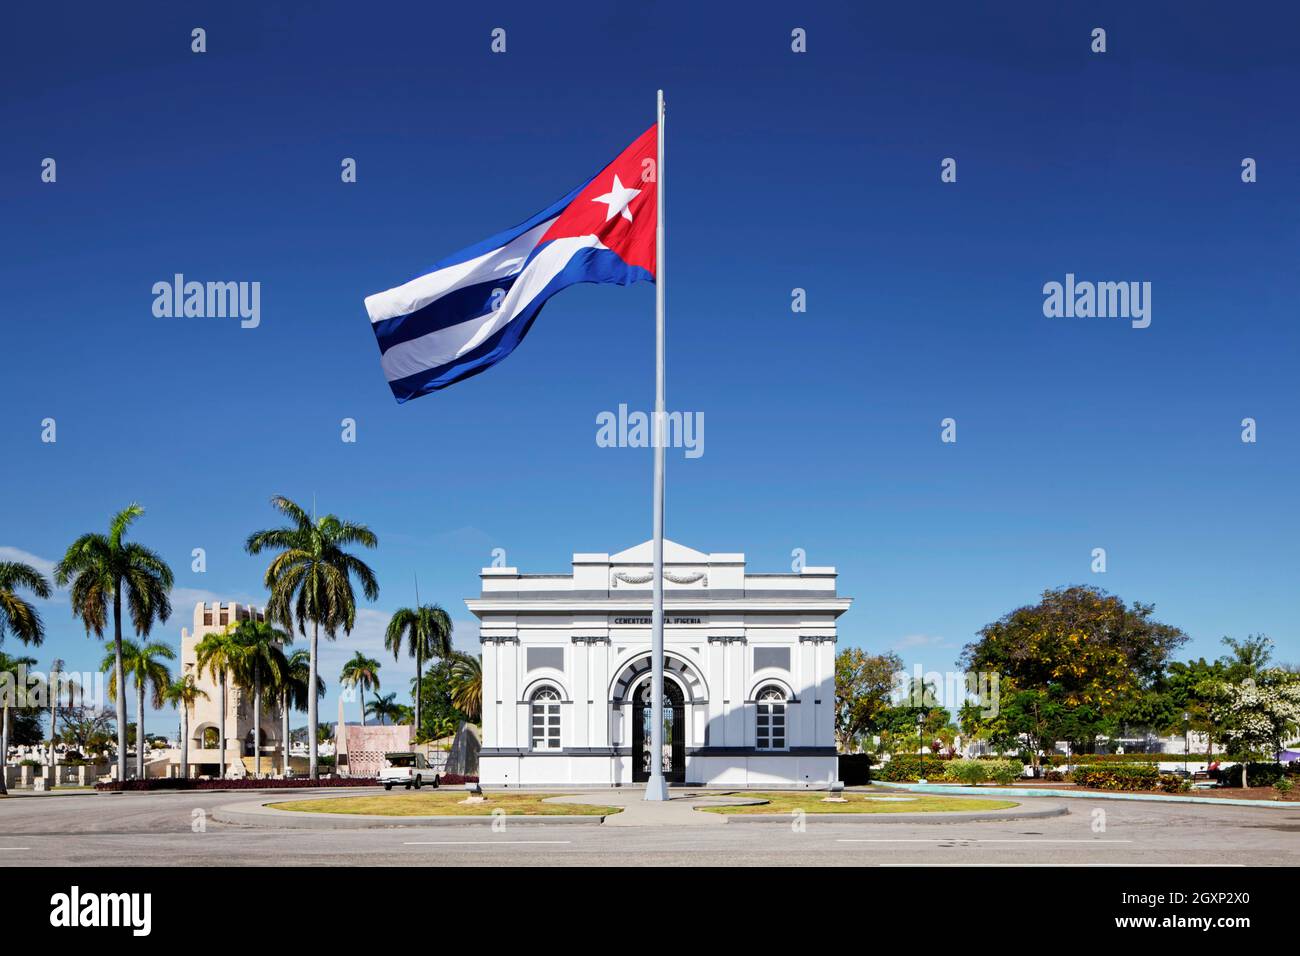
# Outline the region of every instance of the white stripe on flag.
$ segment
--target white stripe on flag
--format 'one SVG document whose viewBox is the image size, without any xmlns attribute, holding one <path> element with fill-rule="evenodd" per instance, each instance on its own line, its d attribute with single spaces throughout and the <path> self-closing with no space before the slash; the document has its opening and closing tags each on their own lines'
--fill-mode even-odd
<svg viewBox="0 0 1300 956">
<path fill-rule="evenodd" d="M 391 381 L 448 364 L 475 348 L 516 318 L 545 288 L 580 250 L 605 248 L 594 235 L 556 239 L 547 244 L 526 267 L 496 310 L 491 313 L 394 345 L 382 354 L 381 361 L 387 380 Z"/>
<path fill-rule="evenodd" d="M 409 314 L 458 288 L 514 275 L 545 233 L 558 217 L 554 217 L 523 233 L 505 245 L 474 258 L 418 277 L 400 286 L 366 297 L 365 306 L 372 323 Z"/>
</svg>

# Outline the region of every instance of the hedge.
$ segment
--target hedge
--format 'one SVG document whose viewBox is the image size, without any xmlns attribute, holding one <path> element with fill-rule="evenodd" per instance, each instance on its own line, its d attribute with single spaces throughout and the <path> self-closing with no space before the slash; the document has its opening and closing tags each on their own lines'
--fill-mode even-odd
<svg viewBox="0 0 1300 956">
<path fill-rule="evenodd" d="M 944 774 L 944 765 L 954 759 L 941 755 L 930 755 L 906 754 L 896 754 L 872 773 L 875 778 L 883 781 L 896 782 L 917 781 L 923 772 L 926 778 L 941 778 Z"/>
<path fill-rule="evenodd" d="M 1250 787 L 1271 787 L 1279 780 L 1291 775 L 1300 774 L 1300 760 L 1286 765 L 1275 763 L 1252 762 L 1248 764 L 1247 781 Z M 1240 788 L 1242 781 L 1241 765 L 1239 763 L 1227 768 L 1214 771 L 1213 776 L 1226 786 Z"/>
<path fill-rule="evenodd" d="M 378 786 L 378 780 L 372 777 L 362 778 L 325 777 L 315 780 L 305 778 L 269 778 L 263 779 L 247 778 L 235 780 L 214 779 L 204 780 L 192 778 L 161 778 L 120 782 L 97 783 L 94 789 L 106 792 L 171 791 L 209 790 L 277 789 Z"/>
<path fill-rule="evenodd" d="M 1024 766 L 1019 760 L 1006 760 L 956 759 L 948 763 L 943 769 L 943 779 L 975 786 L 990 780 L 1002 785 L 1010 785 L 1023 776 Z"/>
<path fill-rule="evenodd" d="M 1182 753 L 1164 753 L 1160 754 L 1075 754 L 1068 757 L 1056 754 L 1043 758 L 1043 764 L 1054 767 L 1071 766 L 1086 764 L 1111 763 L 1127 764 L 1168 762 L 1173 763 L 1182 763 L 1184 758 Z M 1193 752 L 1187 755 L 1187 760 L 1192 763 L 1206 763 L 1206 754 Z M 1215 760 L 1228 759 L 1223 755 L 1219 753 L 1210 759 Z"/>
<path fill-rule="evenodd" d="M 1073 769 L 1072 780 L 1080 786 L 1096 789 L 1119 791 L 1137 791 L 1158 790 L 1175 793 L 1192 789 L 1190 781 L 1176 774 L 1161 774 L 1156 767 L 1141 764 L 1079 766 Z"/>
</svg>

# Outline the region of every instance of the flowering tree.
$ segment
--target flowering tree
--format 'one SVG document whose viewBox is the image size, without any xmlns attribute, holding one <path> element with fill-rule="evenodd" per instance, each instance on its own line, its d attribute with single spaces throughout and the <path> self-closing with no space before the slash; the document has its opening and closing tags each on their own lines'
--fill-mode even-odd
<svg viewBox="0 0 1300 956">
<path fill-rule="evenodd" d="M 1213 686 L 1211 714 L 1220 738 L 1228 743 L 1233 753 L 1242 759 L 1242 787 L 1248 786 L 1246 775 L 1248 760 L 1270 755 L 1275 758 L 1285 739 L 1296 732 L 1300 724 L 1300 676 L 1279 668 L 1271 668 L 1237 682 L 1218 682 Z"/>
</svg>

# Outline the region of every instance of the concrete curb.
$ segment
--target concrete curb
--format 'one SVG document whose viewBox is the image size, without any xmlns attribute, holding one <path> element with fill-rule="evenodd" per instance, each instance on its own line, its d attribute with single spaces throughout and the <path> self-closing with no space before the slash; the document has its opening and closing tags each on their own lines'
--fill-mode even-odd
<svg viewBox="0 0 1300 956">
<path fill-rule="evenodd" d="M 1053 790 L 1021 787 L 1009 788 L 975 787 L 956 785 L 926 784 L 878 781 L 876 785 L 919 793 L 977 795 L 993 798 L 1000 794 L 1007 798 L 1024 797 L 1049 797 L 1057 799 L 1101 799 L 1192 804 L 1221 805 L 1255 807 L 1300 809 L 1300 803 L 1293 801 L 1281 801 L 1202 797 L 1178 795 L 1129 793 L 1102 791 L 1090 792 Z"/>
<path fill-rule="evenodd" d="M 1069 809 L 1062 805 L 1031 809 L 1022 807 L 1007 808 L 999 811 L 973 811 L 900 813 L 807 813 L 805 819 L 820 824 L 843 823 L 862 825 L 905 823 L 939 823 L 1007 821 L 1048 818 L 1069 815 Z M 713 814 L 724 818 L 728 824 L 743 823 L 772 823 L 789 824 L 793 818 L 790 812 L 766 814 Z"/>
<path fill-rule="evenodd" d="M 215 821 L 235 825 L 257 827 L 325 830 L 332 829 L 387 829 L 456 826 L 490 826 L 499 819 L 504 819 L 507 826 L 586 825 L 598 826 L 603 823 L 607 815 L 564 815 L 542 816 L 508 815 L 497 817 L 491 815 L 473 816 L 393 816 L 366 814 L 333 814 L 271 809 L 267 804 L 287 801 L 282 799 L 270 800 L 263 797 L 257 800 L 214 808 L 211 815 Z M 341 797 L 355 794 L 337 794 Z"/>
</svg>

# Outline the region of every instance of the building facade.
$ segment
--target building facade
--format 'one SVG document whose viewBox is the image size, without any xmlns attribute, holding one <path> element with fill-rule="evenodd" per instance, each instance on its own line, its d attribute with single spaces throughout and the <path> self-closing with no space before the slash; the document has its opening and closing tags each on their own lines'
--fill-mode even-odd
<svg viewBox="0 0 1300 956">
<path fill-rule="evenodd" d="M 181 629 L 180 676 L 194 675 L 196 686 L 208 696 L 198 699 L 190 708 L 188 724 L 190 774 L 214 776 L 219 773 L 222 733 L 224 727 L 226 766 L 242 762 L 250 772 L 254 769 L 253 755 L 261 753 L 261 773 L 282 772 L 282 731 L 280 710 L 272 695 L 264 694 L 262 711 L 260 748 L 254 749 L 252 694 L 243 692 L 231 679 L 227 678 L 226 707 L 223 721 L 220 705 L 220 685 L 209 672 L 198 673 L 196 646 L 209 633 L 218 633 L 244 619 L 264 620 L 264 609 L 231 603 L 200 603 L 194 607 L 192 629 Z"/>
<path fill-rule="evenodd" d="M 748 573 L 743 553 L 703 553 L 665 540 L 665 657 L 664 746 L 659 758 L 670 783 L 740 787 L 789 786 L 818 787 L 836 779 L 834 660 L 838 618 L 852 602 L 837 595 L 835 568 L 805 567 L 795 573 Z M 648 542 L 617 554 L 574 553 L 570 574 L 522 574 L 515 568 L 484 568 L 480 596 L 465 602 L 479 620 L 483 659 L 483 745 L 480 755 L 480 780 L 492 786 L 631 785 L 647 780 L 652 762 L 650 682 L 652 544 Z"/>
</svg>

